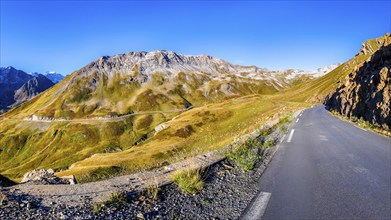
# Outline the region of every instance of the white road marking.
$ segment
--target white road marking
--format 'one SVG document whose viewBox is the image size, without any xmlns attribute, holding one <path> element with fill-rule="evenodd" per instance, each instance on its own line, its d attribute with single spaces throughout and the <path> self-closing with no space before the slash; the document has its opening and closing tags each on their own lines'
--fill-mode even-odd
<svg viewBox="0 0 391 220">
<path fill-rule="evenodd" d="M 299 117 L 296 121 L 296 124 L 299 120 Z"/>
<path fill-rule="evenodd" d="M 290 143 L 291 141 L 295 130 L 293 129 L 292 129 L 288 137 L 287 142 Z"/>
<path fill-rule="evenodd" d="M 242 220 L 258 220 L 262 219 L 262 217 L 266 209 L 266 208 L 271 196 L 271 193 L 267 192 L 260 192 L 257 196 L 255 200 L 253 201 L 252 205 L 247 212 L 245 216 L 243 216 Z"/>
<path fill-rule="evenodd" d="M 355 125 L 354 126 L 364 131 L 368 131 L 367 130 L 359 126 Z"/>
<path fill-rule="evenodd" d="M 328 138 L 324 135 L 319 135 L 319 139 L 322 141 L 328 141 Z"/>
</svg>

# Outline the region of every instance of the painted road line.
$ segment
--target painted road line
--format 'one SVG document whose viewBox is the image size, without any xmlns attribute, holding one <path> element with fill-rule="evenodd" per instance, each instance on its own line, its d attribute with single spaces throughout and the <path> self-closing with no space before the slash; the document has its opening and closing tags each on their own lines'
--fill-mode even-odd
<svg viewBox="0 0 391 220">
<path fill-rule="evenodd" d="M 296 121 L 296 124 L 299 120 L 299 117 Z"/>
<path fill-rule="evenodd" d="M 288 137 L 287 142 L 290 143 L 291 141 L 295 130 L 293 129 L 292 129 Z"/>
<path fill-rule="evenodd" d="M 259 192 L 256 196 L 256 197 L 251 206 L 248 210 L 245 216 L 244 217 L 240 219 L 247 220 L 258 220 L 262 219 L 262 217 L 266 209 L 266 208 L 271 196 L 271 193 L 265 192 Z"/>
</svg>

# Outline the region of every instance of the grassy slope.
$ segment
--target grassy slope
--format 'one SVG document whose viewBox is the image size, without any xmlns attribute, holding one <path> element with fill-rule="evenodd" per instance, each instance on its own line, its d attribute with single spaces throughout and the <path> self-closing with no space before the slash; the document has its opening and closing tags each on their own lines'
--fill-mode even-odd
<svg viewBox="0 0 391 220">
<path fill-rule="evenodd" d="M 19 177 L 29 170 L 36 168 L 52 168 L 55 170 L 67 169 L 72 163 L 82 160 L 96 153 L 113 152 L 127 149 L 134 145 L 134 143 L 150 132 L 157 125 L 171 118 L 178 113 L 164 113 L 166 114 L 138 115 L 129 117 L 122 121 L 106 122 L 99 121 L 61 122 L 54 122 L 50 123 L 42 122 L 21 121 L 17 119 L 5 119 L 1 121 L 0 138 L 0 147 L 1 145 L 0 160 L 1 164 L 0 172 L 7 174 L 11 177 Z"/>
<path fill-rule="evenodd" d="M 233 76 L 225 80 L 214 80 L 210 76 L 206 75 L 191 73 L 180 73 L 174 76 L 172 80 L 167 79 L 167 76 L 159 73 L 154 73 L 148 82 L 142 84 L 130 75 L 125 75 L 115 74 L 109 78 L 106 75 L 93 72 L 88 75 L 82 75 L 83 71 L 79 70 L 68 76 L 58 84 L 29 101 L 14 109 L 2 115 L 5 118 L 22 118 L 34 115 L 53 118 L 84 118 L 100 116 L 105 116 L 109 114 L 127 114 L 132 112 L 156 110 L 181 109 L 187 106 L 185 99 L 194 105 L 200 105 L 222 101 L 228 98 L 254 94 L 273 94 L 278 91 L 274 86 L 270 85 L 265 82 L 241 78 Z M 229 93 L 223 88 L 230 87 Z"/>
<path fill-rule="evenodd" d="M 217 104 L 211 104 L 190 110 L 179 115 L 166 123 L 169 127 L 150 138 L 145 142 L 141 144 L 124 151 L 112 153 L 98 154 L 74 164 L 71 169 L 57 173 L 60 175 L 65 175 L 74 174 L 80 178 L 86 173 L 95 171 L 100 167 L 105 167 L 109 169 L 113 167 L 120 167 L 127 172 L 133 172 L 153 167 L 157 167 L 163 164 L 169 163 L 194 155 L 210 151 L 226 145 L 232 141 L 236 137 L 254 130 L 271 118 L 276 117 L 287 112 L 308 106 L 308 104 L 301 103 L 279 102 L 268 101 L 261 97 L 253 95 L 225 101 Z"/>
<path fill-rule="evenodd" d="M 41 122 L 21 121 L 17 119 L 3 119 L 0 123 L 5 126 L 0 127 L 0 144 L 2 151 L 0 155 L 0 172 L 14 179 L 19 178 L 25 173 L 35 168 L 52 168 L 61 175 L 75 174 L 79 178 L 87 172 L 93 172 L 99 167 L 121 167 L 123 171 L 130 172 L 157 166 L 163 163 L 171 162 L 181 158 L 215 149 L 225 145 L 238 136 L 254 129 L 276 114 L 281 114 L 286 111 L 306 106 L 305 104 L 269 101 L 257 95 L 253 95 L 229 100 L 223 102 L 195 108 L 183 113 L 148 114 L 128 117 L 126 120 L 111 122 L 77 120 L 70 122 L 53 122 L 49 123 Z M 135 142 L 151 133 L 156 126 L 164 122 L 171 126 L 149 138 L 141 144 L 134 146 Z M 69 166 L 75 163 L 74 168 L 67 170 Z"/>
<path fill-rule="evenodd" d="M 144 111 L 163 111 L 186 108 L 186 102 L 183 98 L 198 106 L 223 101 L 227 99 L 256 93 L 261 94 L 272 94 L 277 91 L 274 87 L 263 82 L 232 78 L 224 81 L 213 81 L 206 77 L 193 74 L 179 74 L 174 78 L 174 82 L 164 82 L 165 78 L 155 74 L 149 83 L 145 84 L 141 87 L 137 83 L 129 85 L 120 82 L 126 79 L 115 76 L 111 81 L 104 77 L 99 78 L 101 85 L 89 94 L 79 90 L 81 83 L 87 84 L 96 76 L 90 77 L 75 78 L 77 71 L 47 91 L 7 113 L 3 115 L 4 119 L 0 120 L 0 172 L 14 178 L 20 177 L 25 173 L 36 168 L 51 168 L 57 171 L 66 169 L 73 163 L 86 159 L 94 154 L 126 150 L 151 133 L 156 125 L 169 120 L 180 112 L 132 116 L 123 121 L 111 122 L 77 120 L 84 117 L 105 116 L 113 112 L 120 114 Z M 56 121 L 49 123 L 41 122 L 23 121 L 22 118 L 34 115 L 59 118 L 69 117 L 75 120 L 69 121 Z M 225 84 L 230 84 L 232 88 L 232 94 L 226 94 L 219 89 Z"/>
</svg>

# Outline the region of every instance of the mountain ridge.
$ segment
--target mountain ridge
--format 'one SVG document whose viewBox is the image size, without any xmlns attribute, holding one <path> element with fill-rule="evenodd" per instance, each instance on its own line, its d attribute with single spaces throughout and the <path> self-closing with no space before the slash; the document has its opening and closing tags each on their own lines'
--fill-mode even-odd
<svg viewBox="0 0 391 220">
<path fill-rule="evenodd" d="M 55 84 L 44 75 L 36 73 L 34 74 L 29 74 L 21 70 L 18 70 L 11 66 L 6 67 L 0 67 L 0 112 L 4 112 L 15 107 L 24 102 L 27 101 Z"/>
<path fill-rule="evenodd" d="M 40 103 L 29 108 L 29 112 L 23 111 L 23 107 L 16 110 L 25 112 L 24 117 L 30 117 L 37 114 L 39 117 L 60 118 L 101 117 L 110 114 L 128 114 L 136 111 L 150 111 L 187 108 L 191 105 L 199 105 L 224 100 L 228 98 L 254 94 L 273 94 L 291 85 L 297 77 L 304 81 L 311 79 L 311 72 L 299 71 L 298 76 L 287 77 L 293 73 L 292 70 L 272 71 L 254 66 L 243 66 L 232 64 L 222 59 L 206 55 L 186 55 L 164 50 L 159 50 L 148 52 L 132 52 L 110 56 L 104 56 L 90 63 L 69 75 L 52 89 L 33 99 Z M 148 100 L 149 104 L 145 104 L 144 100 Z M 16 115 L 13 111 L 9 115 Z"/>
<path fill-rule="evenodd" d="M 56 84 L 61 81 L 65 77 L 61 74 L 53 71 L 48 71 L 42 74 L 42 73 L 35 72 L 29 73 L 29 74 L 33 76 L 43 75 L 50 80 L 55 84 Z"/>
</svg>

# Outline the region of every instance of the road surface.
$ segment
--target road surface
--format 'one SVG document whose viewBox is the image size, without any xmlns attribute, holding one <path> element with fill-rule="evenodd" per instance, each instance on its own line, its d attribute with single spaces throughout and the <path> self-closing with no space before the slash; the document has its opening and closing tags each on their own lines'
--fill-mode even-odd
<svg viewBox="0 0 391 220">
<path fill-rule="evenodd" d="M 259 193 L 242 215 L 242 219 L 391 219 L 391 139 L 366 131 L 347 122 L 338 119 L 329 114 L 322 105 L 303 111 L 301 116 L 294 120 L 286 137 L 260 180 Z"/>
</svg>

